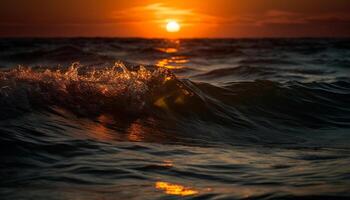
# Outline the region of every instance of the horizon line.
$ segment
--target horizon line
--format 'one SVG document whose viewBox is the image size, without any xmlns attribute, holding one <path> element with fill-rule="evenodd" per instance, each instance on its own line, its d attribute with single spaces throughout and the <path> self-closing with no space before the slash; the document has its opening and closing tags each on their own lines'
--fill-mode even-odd
<svg viewBox="0 0 350 200">
<path fill-rule="evenodd" d="M 117 36 L 0 36 L 0 39 L 100 39 L 98 38 L 105 39 L 135 39 L 156 40 L 175 40 L 208 39 L 214 39 L 212 40 L 219 39 L 329 39 L 350 39 L 350 35 L 345 37 L 345 35 L 343 36 L 263 36 L 265 37 L 257 36 L 235 37 L 178 37 L 180 38 L 172 37 L 149 37 Z"/>
</svg>

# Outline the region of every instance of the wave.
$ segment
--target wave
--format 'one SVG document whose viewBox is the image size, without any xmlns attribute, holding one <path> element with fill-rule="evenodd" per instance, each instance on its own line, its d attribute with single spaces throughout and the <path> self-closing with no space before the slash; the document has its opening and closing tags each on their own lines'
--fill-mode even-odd
<svg viewBox="0 0 350 200">
<path fill-rule="evenodd" d="M 311 61 L 310 62 L 310 63 L 319 65 L 323 65 L 326 64 L 328 66 L 342 68 L 350 68 L 350 60 L 346 59 L 331 59 L 317 58 L 319 59 L 315 59 Z"/>
<path fill-rule="evenodd" d="M 336 72 L 331 70 L 311 69 L 285 68 L 277 68 L 260 66 L 240 65 L 241 66 L 227 68 L 215 69 L 205 73 L 199 74 L 192 76 L 193 78 L 208 79 L 220 79 L 228 76 L 232 76 L 240 80 L 243 78 L 249 78 L 253 80 L 263 79 L 266 80 L 270 80 L 270 79 L 283 77 L 285 81 L 286 80 L 292 80 L 297 79 L 301 80 L 305 78 L 309 75 L 330 75 Z"/>
<path fill-rule="evenodd" d="M 299 65 L 297 64 L 299 63 L 286 60 L 280 59 L 254 59 L 248 58 L 250 59 L 244 59 L 238 62 L 241 64 L 252 65 Z"/>
<path fill-rule="evenodd" d="M 219 78 L 227 76 L 233 76 L 231 75 L 238 76 L 247 76 L 251 75 L 256 76 L 262 76 L 271 75 L 275 74 L 276 70 L 276 69 L 268 67 L 261 67 L 243 66 L 237 66 L 239 67 L 228 68 L 224 68 L 212 70 L 211 71 L 196 75 L 193 77 L 200 78 Z"/>
<path fill-rule="evenodd" d="M 240 111 L 240 113 L 258 124 L 272 128 L 276 125 L 285 125 L 291 127 L 307 127 L 311 128 L 334 127 L 349 127 L 349 107 L 347 103 L 350 99 L 350 81 L 340 81 L 329 83 L 320 83 L 316 82 L 310 83 L 293 82 L 281 83 L 264 80 L 252 82 L 242 82 L 229 84 L 220 90 L 214 89 L 212 86 L 205 84 L 201 86 L 205 92 L 216 99 L 220 99 L 221 103 L 231 106 Z"/>
<path fill-rule="evenodd" d="M 109 57 L 104 55 L 100 55 L 96 53 L 93 53 L 87 50 L 84 50 L 82 47 L 73 45 L 63 45 L 52 49 L 48 48 L 43 48 L 34 50 L 26 51 L 21 51 L 7 54 L 0 57 L 4 61 L 24 62 L 31 63 L 40 62 L 38 63 L 49 62 L 71 63 L 76 61 L 87 62 L 109 61 L 112 59 Z"/>
<path fill-rule="evenodd" d="M 76 63 L 65 70 L 61 70 L 20 67 L 16 69 L 0 73 L 1 84 L 1 88 L 0 92 L 1 96 L 1 108 L 4 113 L 17 113 L 24 110 L 29 110 L 38 107 L 58 105 L 80 114 L 87 113 L 96 113 L 106 111 L 110 112 L 115 111 L 122 111 L 129 114 L 140 112 L 145 109 L 148 96 L 157 86 L 163 82 L 171 79 L 171 75 L 165 69 L 157 69 L 152 72 L 141 66 L 135 71 L 129 71 L 123 64 L 119 63 L 112 67 L 100 69 L 85 68 Z M 5 110 L 11 110 L 11 112 L 6 112 Z"/>
<path fill-rule="evenodd" d="M 41 68 L 32 68 L 22 67 L 0 73 L 0 107 L 3 119 L 9 118 L 40 109 L 49 109 L 53 106 L 58 106 L 80 116 L 93 117 L 103 114 L 110 114 L 120 118 L 150 116 L 181 121 L 187 118 L 200 120 L 218 124 L 231 129 L 237 128 L 252 129 L 263 128 L 278 129 L 278 127 L 313 128 L 350 127 L 350 108 L 348 103 L 350 99 L 350 81 L 346 79 L 332 82 L 317 82 L 305 83 L 293 81 L 282 83 L 264 80 L 258 80 L 250 82 L 234 82 L 221 86 L 215 86 L 208 83 L 196 82 L 186 79 L 179 79 L 167 69 L 138 66 L 127 68 L 123 63 L 117 63 L 114 67 L 100 68 L 83 67 L 76 63 L 64 70 Z M 246 69 L 257 70 L 254 68 L 233 68 L 231 72 L 249 73 Z M 228 72 L 224 69 L 212 72 L 205 76 L 212 76 Z"/>
</svg>

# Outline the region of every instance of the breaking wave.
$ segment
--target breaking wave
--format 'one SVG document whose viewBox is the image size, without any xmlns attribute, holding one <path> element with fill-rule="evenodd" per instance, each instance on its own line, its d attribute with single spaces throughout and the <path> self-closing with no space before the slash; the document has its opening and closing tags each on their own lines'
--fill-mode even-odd
<svg viewBox="0 0 350 200">
<path fill-rule="evenodd" d="M 153 71 L 148 70 L 142 66 L 133 71 L 126 68 L 124 64 L 118 63 L 112 67 L 100 69 L 92 68 L 85 68 L 75 63 L 66 70 L 58 69 L 49 69 L 22 67 L 4 72 L 0 74 L 1 86 L 0 95 L 2 112 L 12 114 L 41 107 L 56 106 L 60 106 L 78 114 L 97 114 L 103 112 L 115 112 L 123 111 L 123 113 L 130 114 L 140 113 L 148 107 L 147 103 L 152 98 L 151 94 L 159 87 L 166 82 L 171 80 L 173 76 L 170 72 L 160 68 Z"/>
<path fill-rule="evenodd" d="M 87 67 L 76 63 L 65 69 L 20 67 L 16 69 L 0 72 L 0 107 L 3 119 L 16 117 L 28 112 L 41 110 L 52 111 L 52 107 L 59 107 L 80 116 L 93 118 L 102 114 L 108 114 L 118 118 L 138 118 L 146 116 L 151 116 L 168 120 L 177 120 L 181 125 L 185 119 L 207 121 L 231 130 L 238 129 L 261 129 L 277 130 L 281 131 L 286 128 L 330 128 L 349 127 L 350 117 L 350 108 L 348 103 L 350 99 L 350 80 L 342 80 L 331 82 L 318 82 L 304 83 L 293 81 L 282 83 L 265 80 L 226 83 L 226 85 L 217 86 L 202 82 L 196 82 L 186 79 L 179 79 L 166 68 L 135 66 L 126 67 L 123 63 L 116 63 L 113 67 L 99 68 Z M 204 75 L 207 76 L 223 76 L 222 73 L 250 73 L 254 68 L 242 68 L 216 70 Z"/>
</svg>

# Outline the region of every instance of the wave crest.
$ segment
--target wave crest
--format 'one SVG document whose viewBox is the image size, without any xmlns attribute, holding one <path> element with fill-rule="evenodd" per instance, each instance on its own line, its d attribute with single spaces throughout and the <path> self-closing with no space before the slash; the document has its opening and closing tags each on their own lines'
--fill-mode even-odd
<svg viewBox="0 0 350 200">
<path fill-rule="evenodd" d="M 128 69 L 123 63 L 116 63 L 113 67 L 99 68 L 83 67 L 79 63 L 75 63 L 66 69 L 47 69 L 24 67 L 19 67 L 13 70 L 0 72 L 0 99 L 1 109 L 15 111 L 26 110 L 30 109 L 34 106 L 51 105 L 55 105 L 67 107 L 71 110 L 76 111 L 80 114 L 88 112 L 89 114 L 103 110 L 114 111 L 121 111 L 131 113 L 140 112 L 145 109 L 150 94 L 158 87 L 175 78 L 168 70 L 161 68 L 157 68 L 153 70 L 140 66 Z"/>
</svg>

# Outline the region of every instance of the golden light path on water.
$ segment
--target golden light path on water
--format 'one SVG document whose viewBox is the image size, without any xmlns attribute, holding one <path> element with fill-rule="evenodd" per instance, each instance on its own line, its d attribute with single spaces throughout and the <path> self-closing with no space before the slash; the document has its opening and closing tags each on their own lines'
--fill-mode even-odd
<svg viewBox="0 0 350 200">
<path fill-rule="evenodd" d="M 177 69 L 181 69 L 185 68 L 184 64 L 188 63 L 190 61 L 184 56 L 180 56 L 175 54 L 178 53 L 180 49 L 180 41 L 178 40 L 169 40 L 168 43 L 171 44 L 171 47 L 163 48 L 165 47 L 157 48 L 157 50 L 165 53 L 170 56 L 169 57 L 158 60 L 156 64 L 155 65 L 159 67 L 167 68 L 168 69 L 172 69 L 176 70 Z"/>
<path fill-rule="evenodd" d="M 181 56 L 174 56 L 172 57 L 163 59 L 158 61 L 156 65 L 156 66 L 161 67 L 163 67 L 169 69 L 181 69 L 185 67 L 180 64 L 184 64 L 189 62 L 188 61 L 185 57 Z"/>
<path fill-rule="evenodd" d="M 155 183 L 155 188 L 164 191 L 164 193 L 171 195 L 185 196 L 194 195 L 200 193 L 196 190 L 191 188 L 189 188 L 179 184 L 174 184 L 167 182 L 159 181 Z"/>
<path fill-rule="evenodd" d="M 178 49 L 176 48 L 157 48 L 157 50 L 158 50 L 165 53 L 170 53 L 168 54 L 173 53 L 179 52 L 178 51 Z"/>
</svg>

